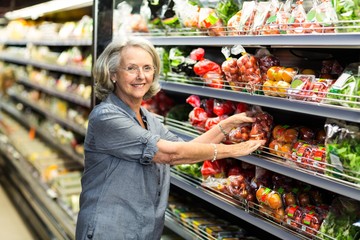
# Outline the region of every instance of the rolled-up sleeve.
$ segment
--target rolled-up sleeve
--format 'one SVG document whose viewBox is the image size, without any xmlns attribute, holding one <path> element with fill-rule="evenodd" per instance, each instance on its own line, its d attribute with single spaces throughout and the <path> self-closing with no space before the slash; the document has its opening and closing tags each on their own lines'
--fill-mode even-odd
<svg viewBox="0 0 360 240">
<path fill-rule="evenodd" d="M 87 144 L 89 151 L 96 151 L 111 155 L 123 160 L 132 161 L 136 161 L 142 164 L 150 164 L 154 155 L 158 150 L 156 143 L 160 140 L 160 135 L 154 134 L 146 129 L 142 128 L 135 120 L 124 111 L 114 106 L 105 106 L 107 107 L 100 108 L 96 110 L 93 116 L 90 116 L 89 123 L 89 134 L 93 134 L 93 136 L 87 136 L 88 141 Z"/>
</svg>

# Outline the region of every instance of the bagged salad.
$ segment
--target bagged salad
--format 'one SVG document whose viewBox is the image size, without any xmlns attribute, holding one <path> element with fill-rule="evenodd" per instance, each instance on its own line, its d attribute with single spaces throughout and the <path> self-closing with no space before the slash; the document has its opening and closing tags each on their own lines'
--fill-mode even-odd
<svg viewBox="0 0 360 240">
<path fill-rule="evenodd" d="M 325 100 L 323 101 L 326 103 L 348 107 L 353 108 L 360 108 L 360 62 L 358 63 L 353 63 L 347 66 L 344 71 L 340 76 L 335 82 L 329 90 Z"/>
<path fill-rule="evenodd" d="M 327 162 L 328 164 L 326 174 L 335 177 L 343 179 L 360 184 L 360 125 L 353 123 L 349 124 L 343 121 L 332 119 L 328 119 L 325 124 L 326 136 L 325 142 Z"/>
</svg>

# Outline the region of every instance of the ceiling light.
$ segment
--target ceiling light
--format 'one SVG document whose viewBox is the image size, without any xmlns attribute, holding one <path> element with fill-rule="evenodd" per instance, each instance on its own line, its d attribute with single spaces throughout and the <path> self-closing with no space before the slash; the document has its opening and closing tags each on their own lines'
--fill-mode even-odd
<svg viewBox="0 0 360 240">
<path fill-rule="evenodd" d="M 93 4 L 93 0 L 53 0 L 51 1 L 50 1 L 38 4 L 28 7 L 6 13 L 5 16 L 7 19 L 12 20 L 21 18 L 32 19 L 36 19 L 48 13 L 56 12 L 61 11 L 70 10 L 78 8 L 91 6 Z"/>
</svg>

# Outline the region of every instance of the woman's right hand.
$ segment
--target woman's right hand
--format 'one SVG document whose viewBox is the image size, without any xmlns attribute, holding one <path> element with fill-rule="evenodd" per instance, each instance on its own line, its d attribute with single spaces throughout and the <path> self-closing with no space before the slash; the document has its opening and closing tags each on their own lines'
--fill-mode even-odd
<svg viewBox="0 0 360 240">
<path fill-rule="evenodd" d="M 261 147 L 265 145 L 266 141 L 267 140 L 249 140 L 247 141 L 235 144 L 233 144 L 234 148 L 236 149 L 234 153 L 234 157 L 241 156 L 245 156 L 250 154 Z"/>
</svg>

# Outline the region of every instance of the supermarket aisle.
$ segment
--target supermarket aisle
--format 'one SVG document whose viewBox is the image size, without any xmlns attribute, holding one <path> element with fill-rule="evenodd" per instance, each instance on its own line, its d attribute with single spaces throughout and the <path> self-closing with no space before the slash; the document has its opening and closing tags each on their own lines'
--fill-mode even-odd
<svg viewBox="0 0 360 240">
<path fill-rule="evenodd" d="M 21 217 L 16 210 L 14 206 L 11 202 L 2 186 L 0 184 L 0 239 L 13 240 L 32 240 L 34 239 L 21 218 Z"/>
</svg>

